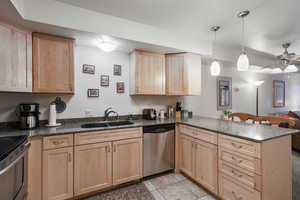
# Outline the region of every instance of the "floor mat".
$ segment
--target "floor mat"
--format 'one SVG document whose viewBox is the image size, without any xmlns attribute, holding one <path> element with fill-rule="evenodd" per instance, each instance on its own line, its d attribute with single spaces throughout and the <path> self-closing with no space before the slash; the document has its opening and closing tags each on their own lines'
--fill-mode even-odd
<svg viewBox="0 0 300 200">
<path fill-rule="evenodd" d="M 105 192 L 103 192 L 97 195 L 94 195 L 94 196 L 82 199 L 83 200 L 155 200 L 151 193 L 143 183 L 137 183 L 139 184 L 135 184 L 117 189 Z"/>
</svg>

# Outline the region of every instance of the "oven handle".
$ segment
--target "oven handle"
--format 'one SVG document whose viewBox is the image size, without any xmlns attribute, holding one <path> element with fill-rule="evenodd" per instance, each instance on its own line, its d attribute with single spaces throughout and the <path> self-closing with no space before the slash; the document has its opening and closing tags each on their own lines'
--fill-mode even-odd
<svg viewBox="0 0 300 200">
<path fill-rule="evenodd" d="M 19 161 L 23 158 L 29 148 L 31 144 L 30 143 L 26 143 L 24 146 L 24 151 L 17 157 L 19 158 L 17 158 L 11 163 L 6 167 L 0 171 L 0 176 L 6 172 L 11 168 Z"/>
</svg>

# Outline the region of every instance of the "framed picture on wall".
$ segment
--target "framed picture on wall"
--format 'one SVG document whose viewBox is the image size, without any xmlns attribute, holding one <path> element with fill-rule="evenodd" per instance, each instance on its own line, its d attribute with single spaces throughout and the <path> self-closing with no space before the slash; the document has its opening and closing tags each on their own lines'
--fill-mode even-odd
<svg viewBox="0 0 300 200">
<path fill-rule="evenodd" d="M 285 81 L 277 80 L 273 80 L 273 107 L 285 107 Z"/>
<path fill-rule="evenodd" d="M 101 78 L 100 85 L 104 87 L 108 87 L 109 85 L 109 75 L 101 75 Z"/>
<path fill-rule="evenodd" d="M 114 77 L 115 76 L 121 76 L 122 74 L 122 66 L 120 65 L 115 64 L 113 70 Z"/>
<path fill-rule="evenodd" d="M 87 93 L 88 97 L 99 97 L 99 89 L 88 89 Z"/>
<path fill-rule="evenodd" d="M 217 80 L 217 110 L 227 110 L 232 108 L 232 78 L 230 77 L 218 77 Z"/>
<path fill-rule="evenodd" d="M 94 65 L 84 64 L 83 63 L 83 67 L 82 72 L 84 73 L 91 74 L 95 74 L 95 66 Z"/>
<path fill-rule="evenodd" d="M 124 82 L 117 82 L 116 85 L 116 89 L 117 93 L 124 93 L 125 91 L 125 87 L 124 89 L 125 85 L 124 87 Z"/>
</svg>

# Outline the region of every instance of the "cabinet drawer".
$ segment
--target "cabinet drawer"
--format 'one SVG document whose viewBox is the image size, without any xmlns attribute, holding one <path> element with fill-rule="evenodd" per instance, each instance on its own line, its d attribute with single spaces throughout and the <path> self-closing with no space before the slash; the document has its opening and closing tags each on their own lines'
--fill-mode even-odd
<svg viewBox="0 0 300 200">
<path fill-rule="evenodd" d="M 217 140 L 218 138 L 217 133 L 216 133 L 209 131 L 198 128 L 191 127 L 191 126 L 182 125 L 181 124 L 180 129 L 181 134 L 184 134 L 193 137 L 197 139 L 204 140 L 202 141 L 208 142 L 213 144 L 217 144 Z"/>
<path fill-rule="evenodd" d="M 44 150 L 60 148 L 65 147 L 73 146 L 73 134 L 67 134 L 63 135 L 52 136 L 44 137 L 43 140 L 43 148 Z"/>
<path fill-rule="evenodd" d="M 220 159 L 240 168 L 245 169 L 258 174 L 261 174 L 261 162 L 259 159 L 244 155 L 236 153 L 237 152 L 228 151 L 227 149 L 219 148 L 219 157 Z"/>
<path fill-rule="evenodd" d="M 142 129 L 140 128 L 131 128 L 127 129 L 116 129 L 104 131 L 98 131 L 92 132 L 80 133 L 75 135 L 75 145 L 91 144 L 96 143 L 103 142 L 107 142 L 111 141 L 127 139 L 134 138 L 142 137 Z"/>
<path fill-rule="evenodd" d="M 259 158 L 261 157 L 260 152 L 260 144 L 258 143 L 237 138 L 224 135 L 219 135 L 219 145 L 224 148 L 237 152 L 247 155 Z"/>
<path fill-rule="evenodd" d="M 256 190 L 261 191 L 261 176 L 260 176 L 256 174 L 255 173 L 240 169 L 236 167 L 231 164 L 221 160 L 219 163 L 219 172 L 229 176 L 230 177 L 243 184 Z"/>
<path fill-rule="evenodd" d="M 260 200 L 261 198 L 260 192 L 257 191 L 251 188 L 245 187 L 242 186 L 237 183 L 231 178 L 221 173 L 219 175 L 219 194 L 222 199 L 227 200 Z"/>
</svg>

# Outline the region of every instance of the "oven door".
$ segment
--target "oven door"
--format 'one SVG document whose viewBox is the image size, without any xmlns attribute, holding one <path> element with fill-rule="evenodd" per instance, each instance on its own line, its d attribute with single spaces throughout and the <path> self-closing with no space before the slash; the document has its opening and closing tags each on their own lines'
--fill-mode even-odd
<svg viewBox="0 0 300 200">
<path fill-rule="evenodd" d="M 17 155 L 14 160 L 10 160 L 10 162 L 5 168 L 1 169 L 0 174 L 0 199 L 3 200 L 22 200 L 25 198 L 27 185 L 27 171 L 28 147 L 31 145 L 26 143 L 22 149 L 17 149 L 16 148 L 17 152 L 11 152 Z"/>
</svg>

